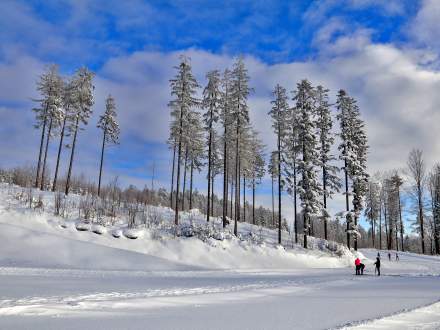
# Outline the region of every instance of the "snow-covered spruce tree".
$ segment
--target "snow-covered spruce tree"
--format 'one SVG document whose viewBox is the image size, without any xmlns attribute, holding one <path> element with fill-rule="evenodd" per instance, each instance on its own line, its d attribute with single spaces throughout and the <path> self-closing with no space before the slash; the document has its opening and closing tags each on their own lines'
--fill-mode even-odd
<svg viewBox="0 0 440 330">
<path fill-rule="evenodd" d="M 298 152 L 300 156 L 297 165 L 297 171 L 299 178 L 297 186 L 298 192 L 301 202 L 303 218 L 304 218 L 304 248 L 307 248 L 307 237 L 310 232 L 310 224 L 312 216 L 318 216 L 321 209 L 321 204 L 320 197 L 322 190 L 319 181 L 318 170 L 320 163 L 318 149 L 318 142 L 316 136 L 316 122 L 314 116 L 315 112 L 314 107 L 314 89 L 308 80 L 302 80 L 297 86 L 294 99 L 298 114 Z"/>
<path fill-rule="evenodd" d="M 352 219 L 349 213 L 350 209 L 349 200 L 349 193 L 348 170 L 348 160 L 349 150 L 351 147 L 351 141 L 349 115 L 349 110 L 351 106 L 351 100 L 347 94 L 344 90 L 339 90 L 337 97 L 337 108 L 339 112 L 337 115 L 340 125 L 340 132 L 339 134 L 341 141 L 340 145 L 338 147 L 341 153 L 339 158 L 344 162 L 343 171 L 344 171 L 345 191 L 346 221 L 346 225 L 347 245 L 350 249 L 350 239 L 351 223 Z"/>
<path fill-rule="evenodd" d="M 234 64 L 231 74 L 232 89 L 231 90 L 231 117 L 235 132 L 235 176 L 234 180 L 235 184 L 235 205 L 234 228 L 234 234 L 238 236 L 238 229 L 237 225 L 240 220 L 240 160 L 241 156 L 240 152 L 240 143 L 243 130 L 248 127 L 249 119 L 249 108 L 247 102 L 248 97 L 251 91 L 248 85 L 250 79 L 242 57 L 240 56 Z"/>
<path fill-rule="evenodd" d="M 278 152 L 274 150 L 271 154 L 268 166 L 268 172 L 270 173 L 271 177 L 271 185 L 272 205 L 272 227 L 275 228 L 275 224 L 274 197 L 274 181 L 277 180 L 278 176 L 278 167 L 279 169 L 278 162 Z"/>
<path fill-rule="evenodd" d="M 44 155 L 41 178 L 40 189 L 43 190 L 47 187 L 45 185 L 46 171 L 46 167 L 49 144 L 50 139 L 53 137 L 61 125 L 65 116 L 62 102 L 63 86 L 63 82 L 61 76 L 56 76 L 54 83 L 54 96 L 53 103 L 47 107 L 48 111 L 47 113 L 49 125 L 47 134 L 46 139 Z"/>
<path fill-rule="evenodd" d="M 403 184 L 403 178 L 399 175 L 397 171 L 396 170 L 394 174 L 391 178 L 392 183 L 394 188 L 398 205 L 399 223 L 400 238 L 401 246 L 401 250 L 404 251 L 404 237 L 403 239 L 404 233 L 404 226 L 402 218 L 402 206 L 400 194 L 400 188 Z M 396 240 L 396 247 L 397 245 L 397 238 Z M 396 225 L 396 230 L 397 230 L 397 223 Z M 397 231 L 396 231 L 396 235 L 397 235 Z"/>
<path fill-rule="evenodd" d="M 319 138 L 319 155 L 320 165 L 322 169 L 323 206 L 322 212 L 322 216 L 324 227 L 324 238 L 328 240 L 328 230 L 327 226 L 330 216 L 327 210 L 327 198 L 331 198 L 334 193 L 339 192 L 341 185 L 338 175 L 339 168 L 332 164 L 337 158 L 331 153 L 331 149 L 334 142 L 334 137 L 332 131 L 332 118 L 328 98 L 328 94 L 329 90 L 321 86 L 317 86 L 315 90 L 316 123 L 317 131 Z"/>
<path fill-rule="evenodd" d="M 171 126 L 171 133 L 177 143 L 177 168 L 176 189 L 175 212 L 175 225 L 178 226 L 179 214 L 179 196 L 180 174 L 180 168 L 182 156 L 182 147 L 186 146 L 190 143 L 188 134 L 189 130 L 188 127 L 190 124 L 190 112 L 199 105 L 199 101 L 196 97 L 196 91 L 199 86 L 192 72 L 190 61 L 186 56 L 180 56 L 181 63 L 175 69 L 177 70 L 177 74 L 170 82 L 171 94 L 173 98 L 169 103 L 171 110 L 172 121 Z"/>
<path fill-rule="evenodd" d="M 45 166 L 47 155 L 47 148 L 53 127 L 58 125 L 64 115 L 62 105 L 62 91 L 63 83 L 58 71 L 58 66 L 54 65 L 50 65 L 40 77 L 37 83 L 37 89 L 42 98 L 35 100 L 40 105 L 32 110 L 36 113 L 36 124 L 34 128 L 41 129 L 41 135 L 35 182 L 35 188 L 44 187 Z M 42 165 L 43 146 L 45 137 L 46 137 L 46 149 L 44 157 L 43 166 Z M 41 171 L 42 180 L 40 182 L 40 169 Z M 48 127 L 47 137 L 46 135 L 46 129 Z"/>
<path fill-rule="evenodd" d="M 213 140 L 214 130 L 215 130 L 214 125 L 218 121 L 221 103 L 220 80 L 220 76 L 219 71 L 215 70 L 209 72 L 206 76 L 208 82 L 203 92 L 203 99 L 202 103 L 203 107 L 206 111 L 203 116 L 204 120 L 205 128 L 207 132 L 208 156 L 208 181 L 207 205 L 206 212 L 207 222 L 209 222 L 211 208 L 210 206 L 211 184 L 213 176 L 211 175 L 212 163 Z"/>
<path fill-rule="evenodd" d="M 348 162 L 348 174 L 352 183 L 352 203 L 353 209 L 351 213 L 351 216 L 354 221 L 353 233 L 354 234 L 354 249 L 357 250 L 359 233 L 358 228 L 358 220 L 364 205 L 364 199 L 367 192 L 368 175 L 367 170 L 367 156 L 368 146 L 364 123 L 360 117 L 359 109 L 355 100 L 351 98 L 351 106 L 349 109 L 349 122 L 351 141 L 347 156 Z"/>
<path fill-rule="evenodd" d="M 386 202 L 387 226 L 387 250 L 393 250 L 393 244 L 394 234 L 397 234 L 397 228 L 396 228 L 398 220 L 399 209 L 398 207 L 397 192 L 394 185 L 390 175 L 385 180 L 384 186 L 386 195 Z M 395 247 L 398 251 L 398 246 L 397 241 Z"/>
<path fill-rule="evenodd" d="M 94 104 L 93 95 L 94 86 L 92 81 L 94 76 L 95 75 L 84 66 L 76 71 L 73 81 L 73 98 L 74 102 L 72 108 L 69 112 L 70 120 L 69 118 L 68 136 L 72 136 L 71 152 L 66 182 L 65 193 L 67 195 L 70 189 L 70 183 L 74 157 L 78 131 L 81 129 L 80 124 L 87 125 L 92 112 L 92 105 Z"/>
<path fill-rule="evenodd" d="M 170 208 L 174 207 L 173 199 L 174 193 L 174 188 L 175 168 L 176 153 L 177 147 L 177 142 L 175 134 L 173 134 L 173 130 L 171 128 L 170 131 L 170 136 L 168 140 L 167 141 L 169 148 L 173 150 L 172 167 L 171 179 L 171 183 L 170 194 L 169 193 L 170 199 Z"/>
<path fill-rule="evenodd" d="M 104 156 L 104 150 L 106 145 L 115 144 L 119 144 L 119 138 L 120 130 L 119 126 L 117 122 L 117 117 L 115 101 L 113 97 L 109 95 L 106 100 L 106 109 L 103 115 L 101 115 L 97 125 L 98 129 L 99 128 L 103 131 L 103 135 L 101 155 L 100 164 L 98 186 L 98 196 L 100 196 L 101 188 L 101 184 L 102 172 Z"/>
<path fill-rule="evenodd" d="M 201 171 L 204 164 L 203 162 L 205 157 L 205 133 L 200 115 L 200 114 L 196 112 L 192 112 L 191 129 L 189 133 L 191 143 L 188 148 L 188 160 L 190 168 L 190 181 L 189 204 L 189 209 L 193 209 L 193 176 L 194 170 Z"/>
<path fill-rule="evenodd" d="M 229 167 L 230 159 L 229 155 L 232 148 L 229 147 L 232 141 L 231 136 L 232 127 L 231 126 L 232 122 L 231 113 L 231 100 L 232 90 L 231 73 L 227 68 L 222 75 L 221 84 L 221 102 L 220 117 L 221 123 L 223 127 L 223 134 L 222 138 L 223 142 L 223 152 L 222 156 L 223 160 L 223 203 L 222 216 L 223 228 L 225 228 L 227 223 L 228 197 L 228 187 Z M 232 201 L 232 194 L 231 199 Z"/>
<path fill-rule="evenodd" d="M 246 210 L 247 206 L 246 197 L 246 189 L 249 182 L 246 180 L 251 177 L 252 167 L 252 163 L 254 155 L 254 135 L 255 133 L 252 129 L 250 124 L 248 124 L 248 127 L 242 131 L 240 143 L 240 175 L 243 179 L 242 183 L 243 197 L 243 202 L 242 207 L 243 211 L 242 221 L 246 222 Z"/>
<path fill-rule="evenodd" d="M 250 187 L 252 190 L 252 222 L 255 226 L 256 222 L 255 211 L 255 206 L 256 186 L 260 184 L 265 172 L 264 146 L 262 142 L 258 136 L 257 132 L 253 131 L 253 141 L 252 156 L 250 164 Z"/>
<path fill-rule="evenodd" d="M 378 220 L 380 216 L 381 201 L 380 200 L 380 183 L 374 180 L 370 180 L 368 184 L 368 189 L 366 197 L 366 204 L 364 214 L 371 226 L 371 231 L 372 247 L 375 248 L 376 244 L 375 238 L 376 229 Z"/>
<path fill-rule="evenodd" d="M 292 107 L 288 108 L 286 119 L 287 127 L 284 138 L 282 157 L 284 160 L 284 165 L 285 177 L 287 184 L 287 192 L 292 196 L 294 204 L 294 221 L 295 243 L 298 243 L 298 223 L 297 200 L 297 168 L 299 151 L 298 132 L 299 125 L 298 112 L 296 105 Z"/>
<path fill-rule="evenodd" d="M 413 149 L 409 154 L 407 163 L 409 174 L 412 180 L 411 185 L 411 194 L 414 201 L 416 205 L 417 212 L 417 216 L 416 229 L 420 234 L 421 242 L 421 248 L 422 254 L 425 254 L 425 239 L 424 216 L 424 195 L 425 191 L 426 171 L 426 167 L 423 158 L 423 152 L 418 149 Z"/>
<path fill-rule="evenodd" d="M 281 244 L 281 197 L 282 187 L 281 170 L 282 160 L 281 153 L 283 148 L 282 143 L 285 139 L 286 127 L 287 112 L 289 107 L 288 104 L 286 90 L 281 85 L 277 84 L 273 92 L 274 100 L 271 101 L 272 105 L 272 108 L 269 114 L 272 118 L 272 126 L 274 129 L 277 139 L 277 151 L 279 160 L 277 174 L 278 172 L 278 244 Z"/>
<path fill-rule="evenodd" d="M 436 164 L 433 169 L 429 177 L 430 188 L 431 196 L 431 201 L 433 221 L 433 225 L 434 247 L 436 255 L 440 254 L 440 241 L 439 243 L 440 237 L 440 164 Z"/>
<path fill-rule="evenodd" d="M 215 178 L 222 173 L 223 165 L 223 161 L 221 152 L 223 141 L 219 134 L 215 130 L 214 132 L 212 142 L 212 148 L 211 153 L 212 151 L 211 164 L 211 215 L 214 216 L 214 204 L 215 192 L 214 188 Z"/>
<path fill-rule="evenodd" d="M 399 251 L 399 245 L 398 234 L 400 230 L 401 236 L 401 247 L 403 247 L 403 223 L 401 220 L 401 210 L 400 191 L 400 187 L 403 183 L 402 179 L 398 175 L 397 171 L 393 171 L 387 175 L 387 176 L 384 180 L 384 192 L 385 196 L 384 211 L 386 218 L 385 226 L 387 230 L 386 236 L 387 238 L 387 247 L 389 250 L 393 249 L 393 241 L 394 243 L 394 248 Z"/>
<path fill-rule="evenodd" d="M 74 82 L 71 78 L 63 83 L 62 100 L 62 105 L 64 110 L 62 123 L 61 125 L 61 129 L 59 133 L 60 138 L 58 148 L 56 165 L 52 188 L 52 191 L 55 191 L 57 187 L 57 184 L 59 169 L 61 154 L 65 135 L 66 125 L 70 125 L 69 124 L 68 120 L 73 119 L 70 113 L 73 108 L 75 104 L 74 93 Z"/>
<path fill-rule="evenodd" d="M 363 122 L 360 117 L 360 112 L 355 100 L 347 95 L 344 90 L 340 90 L 337 97 L 337 108 L 339 112 L 337 118 L 340 123 L 340 133 L 341 143 L 338 147 L 341 152 L 340 159 L 344 161 L 345 188 L 346 206 L 346 215 L 347 227 L 346 231 L 347 237 L 347 245 L 350 249 L 350 236 L 354 234 L 354 248 L 357 249 L 357 238 L 359 233 L 357 229 L 357 222 L 361 211 L 363 207 L 363 199 L 367 192 L 368 175 L 366 171 L 367 152 L 368 148 L 367 139 Z M 350 211 L 349 200 L 349 194 L 352 194 L 352 201 L 353 209 Z M 351 181 L 351 193 L 349 191 L 349 178 Z"/>
</svg>

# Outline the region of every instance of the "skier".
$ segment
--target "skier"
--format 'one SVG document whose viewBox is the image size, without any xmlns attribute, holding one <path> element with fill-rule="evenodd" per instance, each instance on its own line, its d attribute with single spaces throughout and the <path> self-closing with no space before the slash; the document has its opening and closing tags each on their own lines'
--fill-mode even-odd
<svg viewBox="0 0 440 330">
<path fill-rule="evenodd" d="M 356 275 L 360 275 L 360 268 L 361 262 L 359 258 L 357 258 L 356 257 L 355 262 Z"/>
<path fill-rule="evenodd" d="M 365 264 L 361 263 L 360 264 L 359 266 L 360 270 L 360 275 L 364 275 L 363 274 L 365 268 Z"/>
<path fill-rule="evenodd" d="M 391 261 L 391 253 L 389 251 L 388 254 L 389 261 Z"/>
<path fill-rule="evenodd" d="M 397 253 L 396 252 L 395 260 L 398 261 L 399 261 L 399 257 Z"/>
<path fill-rule="evenodd" d="M 375 267 L 375 275 L 376 273 L 379 277 L 380 275 L 380 259 L 378 256 L 376 259 L 376 262 L 374 263 Z"/>
</svg>

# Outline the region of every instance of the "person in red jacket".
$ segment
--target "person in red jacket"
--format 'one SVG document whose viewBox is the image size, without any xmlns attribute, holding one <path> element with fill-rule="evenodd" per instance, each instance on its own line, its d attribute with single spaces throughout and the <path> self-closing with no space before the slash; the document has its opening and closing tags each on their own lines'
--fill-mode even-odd
<svg viewBox="0 0 440 330">
<path fill-rule="evenodd" d="M 357 258 L 356 257 L 355 262 L 356 275 L 360 275 L 360 268 L 361 262 L 359 258 Z"/>
</svg>

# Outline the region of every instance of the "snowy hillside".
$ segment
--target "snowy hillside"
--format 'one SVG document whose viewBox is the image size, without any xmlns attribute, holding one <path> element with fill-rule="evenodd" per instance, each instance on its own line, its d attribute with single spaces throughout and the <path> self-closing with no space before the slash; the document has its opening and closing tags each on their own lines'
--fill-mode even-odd
<svg viewBox="0 0 440 330">
<path fill-rule="evenodd" d="M 377 250 L 361 250 L 359 254 L 366 266 L 366 275 L 353 276 L 353 254 L 340 246 L 314 239 L 314 249 L 306 250 L 292 244 L 286 232 L 285 247 L 275 245 L 276 232 L 246 224 L 239 224 L 241 239 L 233 238 L 228 231 L 222 231 L 216 218 L 207 228 L 203 215 L 195 211 L 183 215 L 182 231 L 193 230 L 176 238 L 172 229 L 172 212 L 167 208 L 149 208 L 157 222 L 136 223 L 128 232 L 126 219 L 120 218 L 101 226 L 84 222 L 73 207 L 64 217 L 53 216 L 55 195 L 46 192 L 41 197 L 43 208 L 29 209 L 23 188 L 1 185 L 0 193 L 0 329 L 225 329 L 330 329 L 344 327 L 348 329 L 415 329 L 412 325 L 423 321 L 427 329 L 438 329 L 440 318 L 438 304 L 413 311 L 417 307 L 430 305 L 440 300 L 440 258 L 399 252 L 400 261 L 387 260 L 386 251 L 381 251 L 382 263 L 382 277 L 374 276 L 373 264 Z M 71 196 L 72 201 L 81 200 L 81 196 Z M 39 194 L 32 194 L 39 201 Z"/>
<path fill-rule="evenodd" d="M 21 198 L 25 193 L 22 188 L 4 185 L 0 191 L 0 239 L 7 244 L 0 256 L 0 265 L 7 266 L 15 265 L 29 267 L 49 266 L 53 267 L 147 270 L 163 269 L 160 265 L 176 265 L 176 269 L 180 269 L 184 263 L 187 268 L 227 269 L 260 268 L 278 268 L 282 269 L 301 268 L 322 268 L 345 267 L 352 263 L 353 255 L 340 245 L 316 240 L 316 250 L 306 250 L 286 240 L 286 248 L 275 245 L 277 231 L 246 224 L 239 223 L 240 239 L 233 237 L 229 230 L 222 231 L 220 219 L 214 218 L 208 226 L 204 215 L 196 210 L 182 214 L 181 233 L 191 237 L 175 237 L 173 223 L 174 215 L 172 209 L 161 207 L 149 207 L 148 211 L 155 222 L 136 225 L 133 229 L 128 229 L 125 219 L 117 219 L 114 224 L 105 226 L 84 222 L 78 215 L 77 210 L 73 210 L 71 215 L 65 218 L 53 216 L 54 193 L 42 193 L 43 210 L 29 209 Z M 81 196 L 69 196 L 69 199 L 78 200 Z M 133 235 L 138 239 L 128 239 L 127 235 Z M 12 261 L 9 256 L 14 256 Z"/>
</svg>

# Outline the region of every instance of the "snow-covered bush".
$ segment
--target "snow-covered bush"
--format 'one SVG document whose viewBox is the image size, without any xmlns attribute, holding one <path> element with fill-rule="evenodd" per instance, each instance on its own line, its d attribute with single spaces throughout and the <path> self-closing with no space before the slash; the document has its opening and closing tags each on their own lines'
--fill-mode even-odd
<svg viewBox="0 0 440 330">
<path fill-rule="evenodd" d="M 112 231 L 112 236 L 116 238 L 120 238 L 123 234 L 123 233 L 121 229 L 116 229 Z"/>
<path fill-rule="evenodd" d="M 181 226 L 180 227 L 178 231 L 178 236 L 189 237 L 193 237 L 194 235 L 194 227 L 190 224 L 185 224 Z"/>
<path fill-rule="evenodd" d="M 105 227 L 99 224 L 95 224 L 91 226 L 91 231 L 97 234 L 101 235 L 105 233 L 107 232 L 105 231 L 107 231 Z"/>
<path fill-rule="evenodd" d="M 123 235 L 128 238 L 131 239 L 136 239 L 141 237 L 143 233 L 141 230 L 133 228 L 125 228 L 127 229 L 123 230 Z"/>
<path fill-rule="evenodd" d="M 85 219 L 88 220 L 93 218 L 95 214 L 95 206 L 96 198 L 89 194 L 87 194 L 82 198 L 81 199 L 79 205 L 79 209 Z"/>
<path fill-rule="evenodd" d="M 79 231 L 88 231 L 92 228 L 91 227 L 90 223 L 81 221 L 75 224 L 76 229 Z"/>
</svg>

